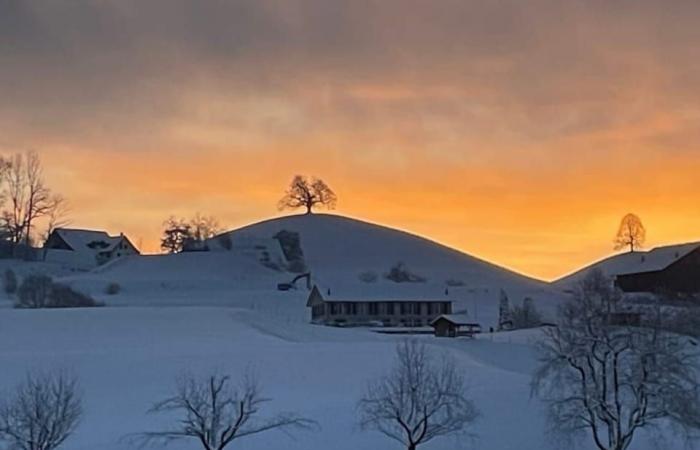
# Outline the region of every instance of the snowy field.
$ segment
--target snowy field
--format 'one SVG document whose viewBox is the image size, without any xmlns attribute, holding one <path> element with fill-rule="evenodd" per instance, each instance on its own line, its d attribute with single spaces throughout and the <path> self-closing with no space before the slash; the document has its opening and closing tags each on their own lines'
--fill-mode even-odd
<svg viewBox="0 0 700 450">
<path fill-rule="evenodd" d="M 380 374 L 390 366 L 397 338 L 373 334 L 362 329 L 336 329 L 282 321 L 251 311 L 234 308 L 210 307 L 148 307 L 108 308 L 79 310 L 0 310 L 0 383 L 5 390 L 20 381 L 27 370 L 68 370 L 80 377 L 85 403 L 85 415 L 79 429 L 64 448 L 75 450 L 126 450 L 137 446 L 121 438 L 127 434 L 156 429 L 167 422 L 167 417 L 145 414 L 152 403 L 169 395 L 176 376 L 184 371 L 239 374 L 252 366 L 259 375 L 267 396 L 274 400 L 268 404 L 269 411 L 296 411 L 319 422 L 320 430 L 298 432 L 293 439 L 282 433 L 273 432 L 242 440 L 233 448 L 262 450 L 279 449 L 317 450 L 342 449 L 384 450 L 401 448 L 378 434 L 360 431 L 357 426 L 356 403 L 368 379 Z M 469 382 L 471 395 L 481 410 L 482 417 L 473 430 L 478 437 L 475 441 L 447 438 L 424 445 L 425 449 L 558 449 L 544 434 L 545 426 L 541 404 L 529 396 L 530 374 L 535 364 L 532 343 L 539 331 L 482 335 L 478 340 L 420 337 L 436 352 L 448 352 L 456 357 Z M 198 449 L 193 441 L 168 444 L 168 450 Z M 638 445 L 632 448 L 647 449 L 648 445 Z"/>
<path fill-rule="evenodd" d="M 62 447 L 67 450 L 132 450 L 138 446 L 123 437 L 134 433 L 164 429 L 174 418 L 146 414 L 150 406 L 172 394 L 176 377 L 184 372 L 240 375 L 252 367 L 261 379 L 269 413 L 292 411 L 319 422 L 320 430 L 295 433 L 294 438 L 275 432 L 238 440 L 232 448 L 254 450 L 400 450 L 400 446 L 379 434 L 359 430 L 356 404 L 369 380 L 383 374 L 391 365 L 398 337 L 372 333 L 365 329 L 328 328 L 309 324 L 306 288 L 281 293 L 276 287 L 294 275 L 262 266 L 256 258 L 231 252 L 208 252 L 176 255 L 127 257 L 85 274 L 47 263 L 0 262 L 1 272 L 11 266 L 20 278 L 41 271 L 107 304 L 104 308 L 65 310 L 15 310 L 10 299 L 0 293 L 0 390 L 10 391 L 30 370 L 67 370 L 81 379 L 86 414 L 76 434 Z M 456 311 L 465 311 L 486 330 L 497 323 L 500 292 L 506 290 L 513 306 L 529 295 L 547 319 L 551 319 L 563 296 L 545 283 L 522 276 L 435 243 L 398 231 L 335 216 L 296 216 L 265 222 L 235 232 L 266 240 L 282 229 L 298 232 L 314 282 L 337 292 L 399 298 L 404 294 L 432 296 L 449 295 Z M 472 430 L 476 439 L 442 438 L 419 448 L 427 450 L 477 449 L 490 450 L 557 450 L 570 447 L 548 439 L 542 403 L 530 397 L 531 374 L 537 362 L 533 343 L 542 335 L 539 329 L 521 332 L 485 334 L 476 339 L 442 339 L 420 336 L 435 354 L 446 352 L 455 357 L 470 386 L 470 393 L 482 414 Z M 425 283 L 399 285 L 382 279 L 381 274 L 399 260 L 426 279 Z M 371 284 L 361 282 L 357 275 L 369 269 L 380 274 L 380 280 Z M 167 445 L 168 450 L 197 450 L 197 443 L 184 441 Z M 648 450 L 654 447 L 642 437 L 632 445 L 634 450 Z M 116 282 L 121 288 L 117 295 L 106 295 L 106 286 Z M 585 450 L 592 448 L 586 435 L 578 447 Z M 446 280 L 461 280 L 461 286 L 447 286 Z"/>
</svg>

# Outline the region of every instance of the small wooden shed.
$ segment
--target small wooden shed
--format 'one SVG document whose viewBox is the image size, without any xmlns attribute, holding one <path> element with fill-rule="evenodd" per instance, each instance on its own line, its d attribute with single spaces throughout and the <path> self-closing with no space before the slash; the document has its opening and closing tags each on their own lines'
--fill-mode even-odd
<svg viewBox="0 0 700 450">
<path fill-rule="evenodd" d="M 472 336 L 481 332 L 481 326 L 477 323 L 471 322 L 469 317 L 465 314 L 443 314 L 432 321 L 430 324 L 434 329 L 435 335 L 437 337 L 445 337 Z"/>
</svg>

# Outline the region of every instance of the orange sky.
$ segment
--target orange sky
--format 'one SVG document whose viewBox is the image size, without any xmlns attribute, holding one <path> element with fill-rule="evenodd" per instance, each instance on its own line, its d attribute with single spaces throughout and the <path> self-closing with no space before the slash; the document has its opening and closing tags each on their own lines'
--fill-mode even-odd
<svg viewBox="0 0 700 450">
<path fill-rule="evenodd" d="M 610 253 L 618 222 L 627 211 L 639 214 L 647 227 L 649 245 L 700 239 L 700 4 L 690 1 L 580 2 L 514 1 L 494 2 L 398 0 L 245 0 L 229 2 L 182 0 L 75 2 L 9 2 L 0 15 L 0 151 L 4 154 L 31 149 L 41 152 L 50 186 L 70 199 L 73 225 L 128 233 L 148 251 L 156 251 L 161 222 L 170 215 L 213 214 L 229 228 L 279 215 L 275 205 L 290 178 L 296 173 L 322 176 L 339 196 L 338 213 L 412 231 L 530 275 L 551 280 Z"/>
</svg>

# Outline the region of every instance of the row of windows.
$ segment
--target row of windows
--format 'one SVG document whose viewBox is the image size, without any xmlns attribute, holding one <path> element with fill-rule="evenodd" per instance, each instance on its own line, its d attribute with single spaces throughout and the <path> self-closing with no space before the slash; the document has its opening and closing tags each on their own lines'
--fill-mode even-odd
<svg viewBox="0 0 700 450">
<path fill-rule="evenodd" d="M 437 315 L 450 313 L 449 303 L 441 302 L 436 303 L 422 302 L 376 302 L 368 303 L 346 302 L 337 302 L 333 303 L 315 305 L 312 310 L 314 316 L 319 316 L 325 314 L 327 307 L 329 315 L 368 315 L 372 316 L 385 315 L 393 315 L 397 314 L 404 315 Z"/>
</svg>

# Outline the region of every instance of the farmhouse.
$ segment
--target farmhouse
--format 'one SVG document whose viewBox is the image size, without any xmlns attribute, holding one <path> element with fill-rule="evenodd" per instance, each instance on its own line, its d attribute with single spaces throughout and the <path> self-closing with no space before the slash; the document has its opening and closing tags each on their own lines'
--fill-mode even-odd
<svg viewBox="0 0 700 450">
<path fill-rule="evenodd" d="M 430 322 L 430 324 L 435 330 L 435 337 L 447 337 L 470 336 L 481 332 L 481 326 L 469 318 L 467 314 L 443 314 Z"/>
<path fill-rule="evenodd" d="M 124 256 L 141 254 L 138 250 L 124 234 L 117 236 L 110 236 L 104 231 L 58 228 L 51 233 L 43 248 L 46 261 L 65 264 L 80 270 L 88 270 Z"/>
<path fill-rule="evenodd" d="M 369 293 L 355 292 L 346 294 L 336 295 L 329 288 L 323 296 L 318 286 L 314 286 L 307 301 L 307 307 L 311 307 L 312 323 L 325 325 L 342 326 L 381 325 L 389 327 L 397 326 L 410 327 L 420 327 L 429 325 L 432 320 L 443 314 L 450 314 L 452 310 L 452 301 L 439 295 L 430 298 L 418 295 L 406 296 L 385 296 Z"/>
<path fill-rule="evenodd" d="M 615 283 L 622 291 L 632 293 L 654 293 L 665 292 L 687 294 L 693 294 L 700 293 L 700 242 L 670 246 L 656 248 L 648 252 L 640 252 L 629 256 L 636 259 L 623 270 L 616 273 Z"/>
</svg>

